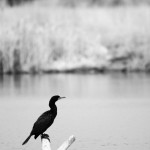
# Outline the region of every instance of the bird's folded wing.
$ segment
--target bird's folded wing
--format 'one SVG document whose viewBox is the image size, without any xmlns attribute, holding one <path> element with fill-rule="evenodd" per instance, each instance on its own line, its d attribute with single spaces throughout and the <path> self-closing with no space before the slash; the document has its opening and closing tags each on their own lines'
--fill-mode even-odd
<svg viewBox="0 0 150 150">
<path fill-rule="evenodd" d="M 50 126 L 52 121 L 50 120 L 54 120 L 52 118 L 52 116 L 49 112 L 49 111 L 45 112 L 37 119 L 37 120 L 34 124 L 33 128 L 34 128 L 35 131 L 36 129 L 39 130 L 39 127 L 44 130 L 45 130 Z"/>
</svg>

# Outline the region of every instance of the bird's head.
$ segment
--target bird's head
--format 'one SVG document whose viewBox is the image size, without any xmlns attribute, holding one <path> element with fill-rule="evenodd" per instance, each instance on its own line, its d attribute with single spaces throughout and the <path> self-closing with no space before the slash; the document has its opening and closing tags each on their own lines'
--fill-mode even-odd
<svg viewBox="0 0 150 150">
<path fill-rule="evenodd" d="M 61 99 L 65 98 L 66 97 L 61 97 L 58 95 L 54 95 L 56 96 L 52 96 L 49 102 L 49 106 L 51 107 L 56 104 L 55 103 L 55 102 Z"/>
</svg>

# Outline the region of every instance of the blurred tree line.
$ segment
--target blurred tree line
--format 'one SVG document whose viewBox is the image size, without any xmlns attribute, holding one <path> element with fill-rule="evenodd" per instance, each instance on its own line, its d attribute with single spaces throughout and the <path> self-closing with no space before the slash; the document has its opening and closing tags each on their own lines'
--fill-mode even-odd
<svg viewBox="0 0 150 150">
<path fill-rule="evenodd" d="M 33 0 L 6 0 L 7 4 L 11 6 L 18 5 L 22 3 L 28 2 Z"/>
<path fill-rule="evenodd" d="M 150 4 L 150 0 L 46 0 L 46 1 L 50 1 L 51 4 L 51 1 L 55 1 L 55 4 L 60 5 L 66 6 L 69 7 L 74 7 L 82 5 L 89 6 L 112 6 L 127 5 L 133 5 L 148 4 L 148 5 Z M 10 6 L 19 5 L 27 2 L 36 1 L 43 1 L 45 0 L 0 0 L 0 2 L 4 2 L 8 5 Z"/>
<path fill-rule="evenodd" d="M 60 3 L 65 6 L 71 6 L 71 7 L 83 5 L 90 6 L 113 6 L 128 5 L 139 5 L 144 4 L 148 5 L 150 4 L 150 0 L 60 0 Z"/>
<path fill-rule="evenodd" d="M 33 0 L 0 0 L 0 5 L 4 5 L 5 4 L 6 5 L 13 6 L 22 4 L 28 2 L 35 1 Z"/>
</svg>

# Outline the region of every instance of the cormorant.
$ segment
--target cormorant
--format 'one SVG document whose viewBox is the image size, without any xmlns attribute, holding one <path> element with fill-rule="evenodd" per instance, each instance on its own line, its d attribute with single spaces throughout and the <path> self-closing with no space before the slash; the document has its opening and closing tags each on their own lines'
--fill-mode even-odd
<svg viewBox="0 0 150 150">
<path fill-rule="evenodd" d="M 52 97 L 51 98 L 49 102 L 49 104 L 50 110 L 47 111 L 42 114 L 37 120 L 34 124 L 32 130 L 30 134 L 27 138 L 22 144 L 23 145 L 27 143 L 31 137 L 33 134 L 35 139 L 39 136 L 39 135 L 44 133 L 52 124 L 53 123 L 55 118 L 57 114 L 57 108 L 55 104 L 55 102 L 59 100 L 60 99 L 64 98 L 66 97 L 61 97 L 58 95 L 56 95 Z"/>
</svg>

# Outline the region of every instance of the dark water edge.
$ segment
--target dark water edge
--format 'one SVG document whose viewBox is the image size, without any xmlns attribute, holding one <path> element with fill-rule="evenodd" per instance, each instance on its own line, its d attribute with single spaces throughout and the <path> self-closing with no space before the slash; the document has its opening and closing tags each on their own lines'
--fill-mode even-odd
<svg viewBox="0 0 150 150">
<path fill-rule="evenodd" d="M 131 69 L 133 70 L 126 68 L 77 68 L 75 69 L 58 70 L 56 69 L 50 70 L 31 70 L 30 72 L 24 71 L 16 71 L 0 72 L 1 77 L 3 75 L 22 75 L 29 74 L 33 75 L 40 74 L 62 74 L 60 73 L 65 74 L 115 74 L 113 73 L 118 74 L 118 73 L 121 74 L 150 74 L 150 70 L 148 69 Z"/>
</svg>

